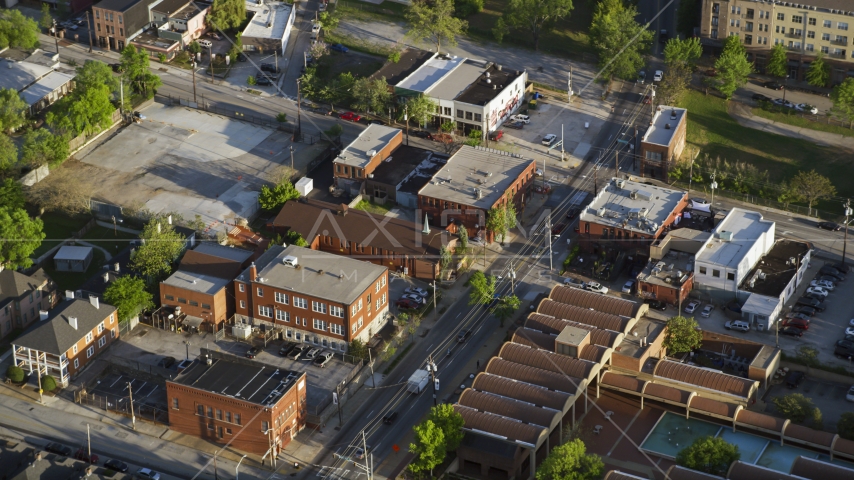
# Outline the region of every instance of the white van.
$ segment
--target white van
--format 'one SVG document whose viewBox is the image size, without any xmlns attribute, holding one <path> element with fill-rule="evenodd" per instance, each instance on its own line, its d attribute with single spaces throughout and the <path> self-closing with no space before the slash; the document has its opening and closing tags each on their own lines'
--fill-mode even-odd
<svg viewBox="0 0 854 480">
<path fill-rule="evenodd" d="M 208 40 L 204 39 L 200 39 L 196 41 L 198 42 L 197 43 L 204 48 L 211 48 L 212 46 L 212 42 Z"/>
</svg>

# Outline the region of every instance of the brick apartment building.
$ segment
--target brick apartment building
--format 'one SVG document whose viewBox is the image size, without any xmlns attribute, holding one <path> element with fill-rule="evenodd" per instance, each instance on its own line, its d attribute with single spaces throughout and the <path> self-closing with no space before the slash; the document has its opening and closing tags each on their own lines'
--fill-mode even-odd
<svg viewBox="0 0 854 480">
<path fill-rule="evenodd" d="M 514 202 L 517 213 L 521 213 L 532 188 L 535 176 L 536 162 L 518 155 L 480 147 L 462 146 L 418 193 L 418 207 L 429 216 L 429 224 L 443 229 L 453 225 L 450 229 L 455 234 L 461 226 L 467 227 L 469 238 L 480 238 L 488 242 L 492 242 L 493 234 L 486 231 L 486 219 L 490 208 L 504 206 L 508 200 Z"/>
<path fill-rule="evenodd" d="M 163 307 L 180 307 L 182 313 L 187 315 L 182 324 L 206 331 L 218 331 L 223 323 L 234 314 L 234 300 L 231 294 L 233 287 L 232 282 L 242 270 L 246 268 L 253 253 L 246 250 L 227 247 L 206 242 L 200 244 L 193 250 L 186 251 L 176 272 L 160 284 L 160 302 Z"/>
<path fill-rule="evenodd" d="M 13 270 L 4 269 L 0 264 L 0 338 L 4 337 L 16 329 L 25 329 L 39 318 L 39 311 L 49 310 L 55 306 L 57 300 L 55 283 L 50 279 L 42 269 L 38 269 L 31 275 L 26 275 Z"/>
<path fill-rule="evenodd" d="M 669 172 L 681 155 L 686 145 L 687 117 L 687 110 L 683 108 L 659 105 L 654 112 L 648 129 L 642 137 L 640 146 L 641 168 L 641 176 L 659 179 L 665 182 L 669 182 Z"/>
<path fill-rule="evenodd" d="M 132 42 L 138 47 L 149 51 L 152 56 L 162 52 L 170 58 L 179 50 L 201 36 L 205 27 L 204 20 L 209 8 L 202 8 L 186 0 L 103 0 L 92 7 L 93 31 L 97 44 L 105 49 L 120 51 Z"/>
<path fill-rule="evenodd" d="M 288 201 L 273 221 L 273 227 L 282 232 L 296 231 L 307 241 L 311 249 L 361 259 L 413 277 L 431 281 L 438 277 L 440 265 L 439 257 L 443 240 L 448 241 L 445 231 L 435 228 L 426 233 L 421 225 L 403 220 L 374 215 L 364 211 L 315 200 Z"/>
<path fill-rule="evenodd" d="M 292 245 L 285 247 L 275 244 L 235 280 L 236 322 L 276 325 L 283 328 L 287 339 L 319 345 L 345 353 L 349 342 L 356 339 L 366 342 L 386 325 L 388 308 L 388 269 L 368 262 Z"/>
<path fill-rule="evenodd" d="M 202 349 L 200 356 L 174 379 L 166 382 L 167 400 L 169 407 L 169 427 L 173 430 L 263 457 L 276 456 L 305 427 L 306 413 L 306 373 L 284 370 L 258 362 L 223 353 Z"/>
<path fill-rule="evenodd" d="M 40 372 L 41 375 L 52 375 L 60 386 L 67 386 L 70 380 L 114 341 L 119 338 L 118 320 L 115 307 L 100 302 L 98 297 L 92 296 L 87 300 L 75 299 L 73 291 L 67 291 L 65 300 L 50 312 L 40 311 L 40 320 L 29 330 L 13 341 L 13 363 L 29 373 Z"/>
</svg>

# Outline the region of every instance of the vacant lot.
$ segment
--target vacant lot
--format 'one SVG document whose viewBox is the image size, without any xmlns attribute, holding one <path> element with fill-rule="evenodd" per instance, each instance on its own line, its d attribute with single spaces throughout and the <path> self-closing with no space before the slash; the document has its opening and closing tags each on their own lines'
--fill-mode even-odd
<svg viewBox="0 0 854 480">
<path fill-rule="evenodd" d="M 829 124 L 827 116 L 811 116 L 783 107 L 778 107 L 768 106 L 766 107 L 757 107 L 752 109 L 752 113 L 757 116 L 777 122 L 814 130 L 854 137 L 854 130 L 839 124 L 839 120 L 831 119 L 834 124 Z"/>
<path fill-rule="evenodd" d="M 85 234 L 82 239 L 89 243 L 99 246 L 105 249 L 113 255 L 121 251 L 129 245 L 131 241 L 137 238 L 137 235 L 121 231 L 116 230 L 98 225 L 94 227 Z"/>
<path fill-rule="evenodd" d="M 64 240 L 70 238 L 72 234 L 80 230 L 91 219 L 88 217 L 72 217 L 58 213 L 49 212 L 44 214 L 40 217 L 44 224 L 44 228 L 45 238 L 39 248 L 34 251 L 31 257 L 36 258 L 44 254 L 52 248 L 59 244 Z"/>
</svg>

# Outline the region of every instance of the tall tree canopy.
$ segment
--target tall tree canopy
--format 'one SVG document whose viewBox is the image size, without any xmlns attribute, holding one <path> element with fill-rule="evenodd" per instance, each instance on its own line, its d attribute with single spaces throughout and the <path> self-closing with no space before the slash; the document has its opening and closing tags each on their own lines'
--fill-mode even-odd
<svg viewBox="0 0 854 480">
<path fill-rule="evenodd" d="M 24 124 L 25 117 L 28 106 L 26 102 L 21 98 L 16 90 L 12 89 L 0 88 L 0 132 L 9 132 L 17 129 Z"/>
<path fill-rule="evenodd" d="M 205 20 L 216 29 L 221 30 L 226 30 L 236 28 L 242 25 L 246 18 L 246 2 L 243 0 L 214 0 L 209 13 Z"/>
<path fill-rule="evenodd" d="M 665 46 L 664 51 L 665 63 L 670 67 L 681 64 L 691 66 L 699 59 L 702 53 L 702 47 L 698 38 L 694 37 L 685 39 L 673 38 L 669 39 Z"/>
<path fill-rule="evenodd" d="M 30 50 L 39 46 L 39 27 L 36 21 L 22 14 L 20 11 L 12 9 L 4 9 L 0 11 L 0 49 L 8 47 Z"/>
<path fill-rule="evenodd" d="M 771 49 L 768 62 L 766 66 L 766 74 L 781 78 L 787 76 L 787 67 L 788 61 L 785 47 L 781 44 L 775 44 Z"/>
<path fill-rule="evenodd" d="M 140 236 L 144 243 L 138 248 L 131 259 L 131 266 L 141 274 L 149 278 L 150 282 L 158 282 L 172 272 L 172 264 L 179 258 L 184 249 L 185 238 L 182 234 L 175 231 L 173 225 L 161 218 L 154 218 L 146 224 Z"/>
<path fill-rule="evenodd" d="M 572 0 L 511 0 L 504 16 L 504 22 L 512 27 L 530 32 L 532 36 L 535 50 L 538 50 L 541 35 L 553 30 L 557 21 L 568 16 L 573 8 Z"/>
<path fill-rule="evenodd" d="M 695 319 L 681 316 L 676 316 L 667 321 L 667 332 L 663 344 L 667 350 L 667 354 L 672 354 L 688 352 L 700 347 L 702 342 L 702 333 Z"/>
<path fill-rule="evenodd" d="M 834 87 L 830 97 L 833 104 L 832 111 L 848 121 L 850 127 L 854 127 L 854 78 L 848 77 L 840 84 Z"/>
<path fill-rule="evenodd" d="M 30 218 L 26 211 L 22 208 L 16 208 L 12 206 L 0 206 L 0 256 L 0 264 L 7 268 L 14 269 L 21 267 L 29 267 L 33 263 L 30 255 L 38 248 L 45 237 L 42 220 Z"/>
<path fill-rule="evenodd" d="M 582 440 L 576 438 L 562 445 L 554 447 L 547 457 L 536 470 L 536 480 L 595 480 L 601 477 L 604 469 L 604 463 L 598 455 L 586 453 L 586 446 Z"/>
<path fill-rule="evenodd" d="M 823 53 L 819 52 L 817 56 L 812 61 L 806 75 L 806 80 L 810 85 L 821 88 L 826 87 L 830 79 L 830 66 L 826 61 Z"/>
<path fill-rule="evenodd" d="M 457 44 L 456 38 L 464 33 L 468 26 L 468 22 L 455 17 L 454 13 L 455 9 L 453 0 L 436 0 L 432 2 L 425 0 L 413 0 L 405 15 L 409 28 L 407 35 L 415 41 L 426 40 L 435 46 L 437 54 L 441 52 L 442 45 L 453 46 Z"/>
<path fill-rule="evenodd" d="M 596 7 L 590 28 L 589 39 L 599 58 L 599 66 L 602 70 L 601 76 L 616 77 L 633 80 L 646 61 L 644 56 L 649 49 L 654 35 L 652 31 L 637 23 L 636 18 L 638 14 L 635 6 L 624 4 L 622 0 L 601 0 Z"/>
<path fill-rule="evenodd" d="M 146 285 L 143 279 L 128 275 L 123 275 L 110 284 L 104 293 L 104 299 L 107 303 L 116 307 L 119 320 L 125 321 L 137 315 L 141 312 L 154 307 L 152 294 L 146 291 Z"/>
<path fill-rule="evenodd" d="M 728 443 L 721 437 L 706 436 L 698 438 L 690 445 L 686 447 L 677 454 L 676 461 L 678 465 L 688 468 L 715 475 L 724 475 L 732 463 L 740 459 L 739 446 Z"/>
<path fill-rule="evenodd" d="M 121 66 L 124 78 L 134 92 L 150 99 L 162 84 L 160 77 L 150 71 L 149 54 L 143 49 L 137 50 L 133 45 L 129 45 L 121 52 Z"/>
<path fill-rule="evenodd" d="M 748 61 L 745 48 L 738 36 L 733 35 L 728 37 L 725 41 L 721 55 L 716 61 L 715 66 L 718 75 L 716 79 L 717 89 L 729 100 L 733 95 L 737 89 L 747 83 L 749 75 L 753 72 L 753 64 Z"/>
<path fill-rule="evenodd" d="M 795 191 L 797 195 L 805 200 L 808 204 L 809 210 L 820 200 L 836 195 L 836 189 L 830 179 L 819 174 L 814 169 L 809 172 L 800 171 L 795 177 L 790 180 L 789 185 Z"/>
</svg>

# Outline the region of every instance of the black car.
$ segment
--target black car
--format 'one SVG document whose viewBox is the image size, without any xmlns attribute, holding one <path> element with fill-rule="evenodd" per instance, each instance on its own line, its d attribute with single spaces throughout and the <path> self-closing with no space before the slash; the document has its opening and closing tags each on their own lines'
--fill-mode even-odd
<svg viewBox="0 0 854 480">
<path fill-rule="evenodd" d="M 417 137 L 420 138 L 429 138 L 430 134 L 429 132 L 422 130 L 416 130 L 412 132 L 412 135 Z"/>
<path fill-rule="evenodd" d="M 392 425 L 396 418 L 397 418 L 398 414 L 396 411 L 392 411 L 387 414 L 382 418 L 382 422 L 387 425 Z"/>
<path fill-rule="evenodd" d="M 279 73 L 280 69 L 275 66 L 274 64 L 267 63 L 263 63 L 259 66 L 262 71 L 274 73 Z"/>
<path fill-rule="evenodd" d="M 580 208 L 578 207 L 573 207 L 571 208 L 570 208 L 567 214 L 567 219 L 572 219 L 576 217 L 580 212 Z"/>
<path fill-rule="evenodd" d="M 802 297 L 797 300 L 796 304 L 799 305 L 808 306 L 813 308 L 817 311 L 820 312 L 824 311 L 825 307 L 822 302 L 816 299 L 809 297 Z"/>
<path fill-rule="evenodd" d="M 272 82 L 268 77 L 264 76 L 259 76 L 257 77 L 256 78 L 256 85 L 265 86 L 273 85 L 272 84 Z"/>
<path fill-rule="evenodd" d="M 279 355 L 284 357 L 288 355 L 297 345 L 296 343 L 289 342 L 282 346 L 279 350 Z"/>
<path fill-rule="evenodd" d="M 471 334 L 471 330 L 462 330 L 458 335 L 458 340 L 457 338 L 458 343 L 463 343 L 470 338 Z"/>
<path fill-rule="evenodd" d="M 789 326 L 785 326 L 787 327 L 782 327 L 778 330 L 780 335 L 785 335 L 794 337 L 799 338 L 803 335 L 803 330 L 795 327 Z"/>
<path fill-rule="evenodd" d="M 763 85 L 764 88 L 768 88 L 774 90 L 781 90 L 785 87 L 777 82 L 773 81 L 767 81 L 769 82 L 764 82 Z"/>
<path fill-rule="evenodd" d="M 842 228 L 842 226 L 834 222 L 818 222 L 817 225 L 818 228 L 833 231 L 840 231 Z"/>
<path fill-rule="evenodd" d="M 53 442 L 45 446 L 45 451 L 66 457 L 72 457 L 72 448 Z"/>
<path fill-rule="evenodd" d="M 643 302 L 649 305 L 651 309 L 659 310 L 662 311 L 666 310 L 667 306 L 665 302 L 659 300 L 651 299 L 647 299 Z"/>
<path fill-rule="evenodd" d="M 504 126 L 506 128 L 516 129 L 520 130 L 523 128 L 524 124 L 521 122 L 512 122 L 510 123 L 505 123 Z"/>
<path fill-rule="evenodd" d="M 763 101 L 770 102 L 771 98 L 762 94 L 756 93 L 752 94 L 752 99 L 758 101 Z"/>
<path fill-rule="evenodd" d="M 120 63 L 110 64 L 111 69 L 116 73 L 123 73 L 124 70 L 123 69 L 121 64 Z"/>
<path fill-rule="evenodd" d="M 791 389 L 797 388 L 803 381 L 805 377 L 805 373 L 798 371 L 791 371 L 786 378 L 785 382 L 787 387 Z"/>
<path fill-rule="evenodd" d="M 816 293 L 806 293 L 802 296 L 806 298 L 811 298 L 821 302 L 825 299 L 825 297 Z"/>
<path fill-rule="evenodd" d="M 245 354 L 246 358 L 254 359 L 260 352 L 262 350 L 258 347 L 251 347 Z"/>
<path fill-rule="evenodd" d="M 157 366 L 163 368 L 167 368 L 167 369 L 171 367 L 176 363 L 176 359 L 174 357 L 168 356 L 163 358 L 158 362 Z"/>
<path fill-rule="evenodd" d="M 839 272 L 843 274 L 847 274 L 848 273 L 850 269 L 850 265 L 848 264 L 837 263 L 832 265 L 832 267 L 839 271 Z"/>
<path fill-rule="evenodd" d="M 836 282 L 841 282 L 845 280 L 845 276 L 840 272 L 834 268 L 828 265 L 824 265 L 819 271 L 820 275 L 833 277 L 837 279 Z"/>
<path fill-rule="evenodd" d="M 815 278 L 817 280 L 822 280 L 831 282 L 835 284 L 839 282 L 840 280 L 837 276 L 833 275 L 829 275 L 825 274 L 826 275 L 820 275 Z"/>
<path fill-rule="evenodd" d="M 237 57 L 237 60 L 240 62 L 246 62 L 248 59 L 246 55 L 242 53 L 239 53 Z"/>
<path fill-rule="evenodd" d="M 116 472 L 122 473 L 126 473 L 128 470 L 128 465 L 118 460 L 112 459 L 105 462 L 104 465 L 107 468 Z"/>
<path fill-rule="evenodd" d="M 816 310 L 814 308 L 807 306 L 797 306 L 792 309 L 792 313 L 800 314 L 808 316 L 812 316 L 816 314 Z"/>
<path fill-rule="evenodd" d="M 368 124 L 378 125 L 382 125 L 382 126 L 386 125 L 386 123 L 382 121 L 377 119 L 373 119 L 373 120 L 368 121 Z"/>
</svg>

